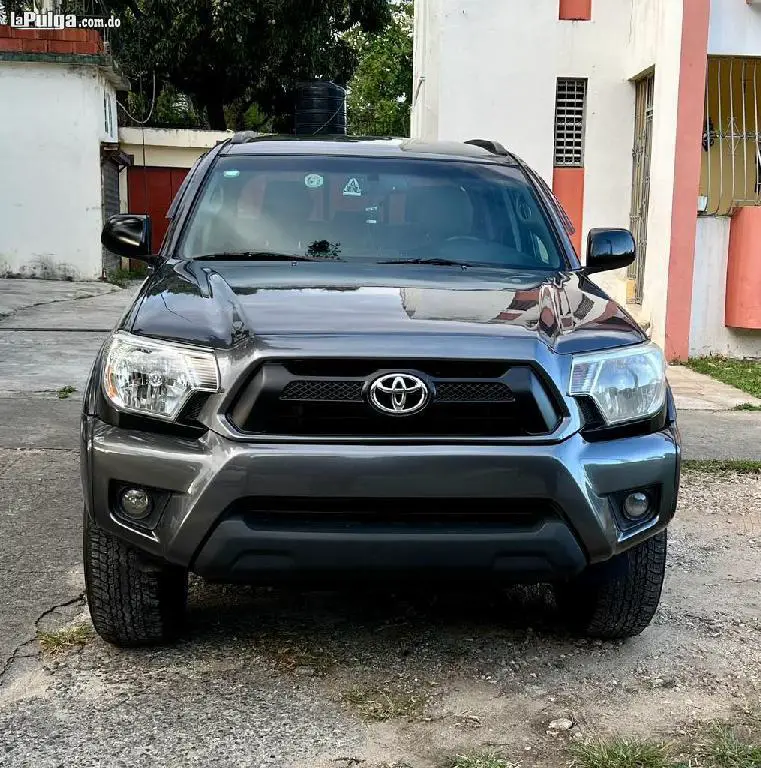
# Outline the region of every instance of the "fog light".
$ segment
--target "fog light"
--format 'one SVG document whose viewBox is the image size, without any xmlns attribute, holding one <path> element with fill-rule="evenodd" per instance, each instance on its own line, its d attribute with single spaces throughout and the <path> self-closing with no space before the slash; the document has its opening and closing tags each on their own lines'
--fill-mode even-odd
<svg viewBox="0 0 761 768">
<path fill-rule="evenodd" d="M 144 489 L 138 488 L 128 488 L 121 493 L 120 500 L 121 507 L 125 514 L 134 519 L 142 519 L 148 516 L 152 509 L 152 504 L 150 496 Z"/>
<path fill-rule="evenodd" d="M 625 515 L 629 518 L 633 520 L 641 519 L 650 513 L 651 509 L 651 504 L 649 496 L 643 492 L 635 492 L 630 494 L 625 498 L 623 507 Z"/>
</svg>

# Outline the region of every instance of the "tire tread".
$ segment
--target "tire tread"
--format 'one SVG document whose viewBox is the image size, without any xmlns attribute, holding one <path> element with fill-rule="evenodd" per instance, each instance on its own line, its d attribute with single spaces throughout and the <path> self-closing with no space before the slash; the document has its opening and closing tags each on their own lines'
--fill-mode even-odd
<svg viewBox="0 0 761 768">
<path fill-rule="evenodd" d="M 118 646 L 131 647 L 158 644 L 174 640 L 181 631 L 187 597 L 187 572 L 179 567 L 150 559 L 140 551 L 102 529 L 84 513 L 84 564 L 88 603 L 94 627 L 103 639 Z"/>
</svg>

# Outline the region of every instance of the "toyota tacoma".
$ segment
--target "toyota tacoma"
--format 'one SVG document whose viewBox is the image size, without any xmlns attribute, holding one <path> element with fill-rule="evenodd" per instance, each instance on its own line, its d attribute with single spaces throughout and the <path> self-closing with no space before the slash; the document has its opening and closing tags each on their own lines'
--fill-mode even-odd
<svg viewBox="0 0 761 768">
<path fill-rule="evenodd" d="M 197 162 L 173 201 L 164 242 L 153 250 L 149 217 L 122 213 L 106 222 L 101 241 L 113 254 L 150 263 L 150 275 L 95 361 L 84 400 L 81 461 L 84 496 L 84 562 L 90 613 L 100 636 L 122 646 L 169 642 L 181 632 L 190 572 L 217 583 L 340 585 L 411 578 L 437 585 L 551 583 L 562 613 L 576 631 L 599 638 L 633 637 L 648 625 L 657 609 L 664 575 L 668 525 L 675 511 L 680 471 L 679 435 L 662 353 L 630 316 L 591 279 L 595 273 L 627 267 L 635 258 L 635 241 L 625 229 L 591 230 L 583 265 L 571 244 L 572 225 L 546 184 L 527 164 L 493 141 L 455 143 L 339 137 L 258 137 L 242 132 L 219 144 Z"/>
</svg>

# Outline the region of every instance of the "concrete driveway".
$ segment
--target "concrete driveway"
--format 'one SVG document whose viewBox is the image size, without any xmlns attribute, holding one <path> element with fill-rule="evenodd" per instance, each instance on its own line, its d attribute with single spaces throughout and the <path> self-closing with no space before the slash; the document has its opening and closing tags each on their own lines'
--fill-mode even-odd
<svg viewBox="0 0 761 768">
<path fill-rule="evenodd" d="M 761 600 L 759 590 L 761 543 L 761 477 L 730 473 L 688 472 L 672 538 L 667 585 L 659 618 L 641 637 L 624 644 L 583 642 L 563 634 L 546 590 L 517 590 L 508 594 L 441 595 L 415 592 L 315 594 L 215 586 L 192 581 L 188 635 L 177 647 L 128 652 L 114 649 L 90 634 L 80 560 L 81 514 L 77 447 L 80 394 L 95 352 L 136 291 L 109 289 L 87 297 L 62 295 L 63 300 L 19 309 L 0 321 L 0 654 L 0 764 L 7 766 L 271 766 L 314 768 L 337 766 L 440 768 L 452 754 L 495 748 L 523 767 L 564 765 L 569 739 L 616 732 L 670 737 L 685 723 L 732 715 L 737 707 L 751 707 L 761 693 Z M 759 450 L 759 414 L 700 411 L 681 413 L 687 456 L 705 458 Z M 59 400 L 57 391 L 69 385 L 78 391 Z M 744 446 L 743 431 L 758 444 Z"/>
</svg>

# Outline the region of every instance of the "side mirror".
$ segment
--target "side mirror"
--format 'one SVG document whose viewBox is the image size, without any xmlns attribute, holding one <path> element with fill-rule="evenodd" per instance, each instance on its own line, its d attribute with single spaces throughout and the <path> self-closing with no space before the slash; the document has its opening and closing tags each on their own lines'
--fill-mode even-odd
<svg viewBox="0 0 761 768">
<path fill-rule="evenodd" d="M 152 254 L 152 230 L 150 216 L 133 214 L 119 214 L 109 218 L 102 231 L 101 242 L 107 249 L 118 256 L 145 261 L 150 263 L 155 260 Z"/>
<path fill-rule="evenodd" d="M 587 274 L 596 273 L 627 267 L 634 262 L 636 255 L 636 244 L 630 231 L 626 229 L 591 229 L 588 236 L 587 261 L 584 270 Z"/>
</svg>

